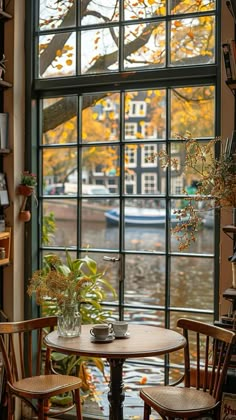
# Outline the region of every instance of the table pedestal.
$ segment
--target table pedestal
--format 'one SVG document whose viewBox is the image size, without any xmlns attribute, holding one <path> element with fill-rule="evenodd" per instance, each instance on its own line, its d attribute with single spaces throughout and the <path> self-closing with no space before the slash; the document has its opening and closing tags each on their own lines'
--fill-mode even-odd
<svg viewBox="0 0 236 420">
<path fill-rule="evenodd" d="M 110 409 L 109 420 L 123 420 L 123 403 L 125 396 L 123 389 L 123 364 L 126 359 L 117 359 L 107 358 L 110 366 L 110 390 L 108 393 L 108 398 L 110 405 Z"/>
</svg>

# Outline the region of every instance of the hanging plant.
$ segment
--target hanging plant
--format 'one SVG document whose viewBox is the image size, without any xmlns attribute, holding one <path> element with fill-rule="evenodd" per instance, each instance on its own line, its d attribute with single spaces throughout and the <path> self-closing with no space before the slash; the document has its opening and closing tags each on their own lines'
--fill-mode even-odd
<svg viewBox="0 0 236 420">
<path fill-rule="evenodd" d="M 32 194 L 37 204 L 37 200 L 35 192 L 35 188 L 37 185 L 37 178 L 35 174 L 31 173 L 28 171 L 24 171 L 21 176 L 20 183 L 18 187 L 18 193 L 24 197 L 23 200 L 20 210 L 19 219 L 25 222 L 26 222 L 30 220 L 31 218 L 31 214 L 29 210 L 25 210 L 26 205 L 28 197 L 30 197 Z"/>
</svg>

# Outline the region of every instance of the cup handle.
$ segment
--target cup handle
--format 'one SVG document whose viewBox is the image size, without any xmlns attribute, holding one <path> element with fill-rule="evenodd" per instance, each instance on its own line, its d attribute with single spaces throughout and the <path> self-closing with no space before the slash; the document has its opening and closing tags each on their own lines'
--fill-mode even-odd
<svg viewBox="0 0 236 420">
<path fill-rule="evenodd" d="M 93 329 L 91 329 L 90 332 L 91 335 L 94 336 L 95 336 Z"/>
</svg>

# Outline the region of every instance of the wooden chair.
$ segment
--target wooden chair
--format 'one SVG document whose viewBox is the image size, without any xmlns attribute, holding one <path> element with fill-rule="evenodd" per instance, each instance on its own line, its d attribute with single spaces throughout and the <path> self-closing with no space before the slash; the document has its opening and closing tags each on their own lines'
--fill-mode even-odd
<svg viewBox="0 0 236 420">
<path fill-rule="evenodd" d="M 47 347 L 44 358 L 42 355 L 43 339 L 46 333 L 52 331 L 57 324 L 57 317 L 53 316 L 28 320 L 18 322 L 8 322 L 0 323 L 0 350 L 2 353 L 6 377 L 6 386 L 8 410 L 8 420 L 14 419 L 14 398 L 18 397 L 26 402 L 34 411 L 40 420 L 50 417 L 49 398 L 72 390 L 74 397 L 74 404 L 62 412 L 68 411 L 76 404 L 77 419 L 82 420 L 79 389 L 83 382 L 77 377 L 66 375 L 51 374 L 50 367 L 50 351 Z M 34 406 L 32 400 L 37 400 L 37 407 Z M 42 360 L 44 365 L 43 374 L 42 373 Z M 50 416 L 56 416 L 55 410 Z"/>
<path fill-rule="evenodd" d="M 144 420 L 149 420 L 151 409 L 155 410 L 160 415 L 162 419 L 173 419 L 178 418 L 187 419 L 201 417 L 207 415 L 213 416 L 214 419 L 219 419 L 222 393 L 222 387 L 225 380 L 233 346 L 236 341 L 236 335 L 232 331 L 197 321 L 186 319 L 179 319 L 177 323 L 178 327 L 183 328 L 183 333 L 186 339 L 187 344 L 184 350 L 184 386 L 152 386 L 141 389 L 140 395 L 144 402 Z M 193 378 L 193 371 L 195 374 Z"/>
</svg>

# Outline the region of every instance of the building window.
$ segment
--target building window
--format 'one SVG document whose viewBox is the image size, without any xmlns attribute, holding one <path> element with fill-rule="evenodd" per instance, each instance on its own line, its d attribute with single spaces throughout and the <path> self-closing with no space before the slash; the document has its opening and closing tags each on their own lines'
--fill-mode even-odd
<svg viewBox="0 0 236 420">
<path fill-rule="evenodd" d="M 125 190 L 126 194 L 136 194 L 137 190 L 136 184 L 137 186 L 136 179 L 136 174 L 127 174 L 125 177 Z"/>
<path fill-rule="evenodd" d="M 151 173 L 147 174 L 142 174 L 142 193 L 145 194 L 156 194 L 157 192 L 157 174 L 153 173 L 154 174 Z"/>
<path fill-rule="evenodd" d="M 184 180 L 183 176 L 179 177 L 173 177 L 171 180 L 171 190 L 173 193 L 174 194 L 179 195 L 183 194 L 184 188 Z"/>
<path fill-rule="evenodd" d="M 125 155 L 126 163 L 126 167 L 129 168 L 133 168 L 137 166 L 137 147 L 128 146 L 125 148 L 125 152 L 126 156 Z"/>
<path fill-rule="evenodd" d="M 141 166 L 144 167 L 157 167 L 158 159 L 148 160 L 152 155 L 156 155 L 157 151 L 157 144 L 151 144 L 147 145 L 145 144 L 141 150 Z"/>
<path fill-rule="evenodd" d="M 143 138 L 148 139 L 156 139 L 157 137 L 157 127 L 155 127 L 152 123 L 148 122 L 144 122 L 141 126 L 141 131 Z M 161 134 L 160 136 L 159 134 L 158 138 L 162 138 Z"/>
<path fill-rule="evenodd" d="M 146 104 L 145 102 L 141 102 L 131 101 L 129 111 L 129 117 L 133 117 L 144 118 L 146 115 Z"/>
<path fill-rule="evenodd" d="M 135 139 L 137 136 L 137 123 L 131 123 L 126 122 L 125 125 L 125 138 L 128 139 Z"/>
</svg>

